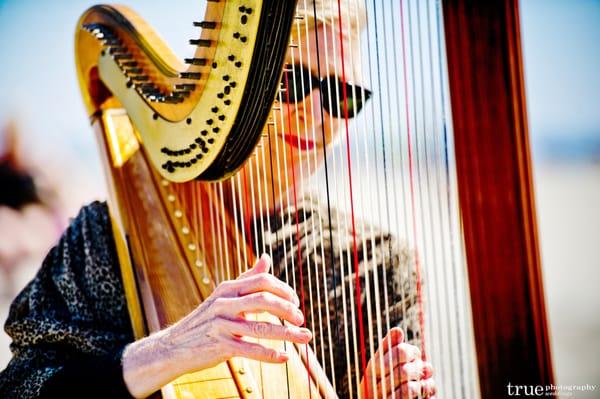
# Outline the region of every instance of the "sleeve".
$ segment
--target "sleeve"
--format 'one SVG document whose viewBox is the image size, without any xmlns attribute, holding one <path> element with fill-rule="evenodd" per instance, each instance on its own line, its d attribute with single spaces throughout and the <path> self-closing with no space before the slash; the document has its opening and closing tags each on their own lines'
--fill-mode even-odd
<svg viewBox="0 0 600 399">
<path fill-rule="evenodd" d="M 83 208 L 65 232 L 56 246 L 50 251 L 37 274 L 12 303 L 4 329 L 12 339 L 11 348 L 13 356 L 6 369 L 0 373 L 0 398 L 25 398 L 56 397 L 60 391 L 61 397 L 90 397 L 90 393 L 111 397 L 125 396 L 126 391 L 122 377 L 120 358 L 125 345 L 133 340 L 107 208 L 105 204 L 96 202 Z"/>
</svg>

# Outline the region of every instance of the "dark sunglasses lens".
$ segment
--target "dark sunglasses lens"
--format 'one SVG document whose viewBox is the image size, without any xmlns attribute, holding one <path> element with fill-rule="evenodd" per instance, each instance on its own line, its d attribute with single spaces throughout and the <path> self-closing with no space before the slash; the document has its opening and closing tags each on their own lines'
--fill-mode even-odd
<svg viewBox="0 0 600 399">
<path fill-rule="evenodd" d="M 311 75 L 306 69 L 297 66 L 293 67 L 289 66 L 285 68 L 291 70 L 284 71 L 282 78 L 281 86 L 284 90 L 282 93 L 282 101 L 288 103 L 294 103 L 302 101 L 310 92 L 311 84 Z"/>
<path fill-rule="evenodd" d="M 358 86 L 346 83 L 346 101 L 344 101 L 344 88 L 342 83 L 331 77 L 329 83 L 327 86 L 327 90 L 332 90 L 331 97 L 332 101 L 328 101 L 324 104 L 326 108 L 331 104 L 332 109 L 328 109 L 328 111 L 334 118 L 343 118 L 345 117 L 352 118 L 358 114 L 362 109 L 365 103 L 371 95 L 369 91 Z"/>
</svg>

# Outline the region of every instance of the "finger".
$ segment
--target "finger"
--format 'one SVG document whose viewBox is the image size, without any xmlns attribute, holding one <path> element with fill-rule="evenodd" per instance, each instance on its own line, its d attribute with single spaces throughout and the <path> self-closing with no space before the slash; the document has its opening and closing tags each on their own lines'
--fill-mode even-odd
<svg viewBox="0 0 600 399">
<path fill-rule="evenodd" d="M 293 303 L 297 306 L 300 306 L 300 301 L 295 291 L 288 285 L 272 275 L 268 273 L 262 273 L 248 277 L 242 280 L 232 282 L 233 286 L 237 291 L 239 296 L 243 296 L 254 293 L 264 291 L 270 292 L 280 297 Z"/>
<path fill-rule="evenodd" d="M 423 377 L 425 363 L 418 359 L 417 361 L 400 365 L 390 372 L 386 373 L 385 377 L 378 380 L 377 385 L 377 391 L 378 395 L 387 396 L 381 394 L 384 393 L 389 394 L 408 382 L 413 381 L 420 381 Z"/>
<path fill-rule="evenodd" d="M 401 370 L 397 368 L 394 372 L 387 375 L 383 378 L 377 380 L 376 389 L 376 394 L 372 397 L 390 397 L 391 392 L 395 391 L 400 388 L 402 383 L 400 374 Z"/>
<path fill-rule="evenodd" d="M 385 354 L 392 348 L 402 342 L 404 338 L 404 334 L 402 330 L 398 327 L 392 327 L 388 332 L 382 341 L 375 355 L 371 360 L 370 358 L 367 368 L 367 372 L 371 374 L 375 371 L 377 376 L 381 375 L 380 362 L 381 357 Z"/>
<path fill-rule="evenodd" d="M 431 398 L 435 395 L 437 391 L 434 379 L 430 378 L 421 381 L 422 389 L 422 393 L 423 397 L 427 398 Z"/>
<path fill-rule="evenodd" d="M 411 381 L 401 384 L 400 388 L 395 391 L 397 397 L 399 397 L 403 399 L 408 398 L 417 398 L 422 397 L 421 393 L 422 385 L 420 381 Z"/>
<path fill-rule="evenodd" d="M 232 338 L 229 344 L 233 354 L 233 356 L 238 356 L 259 361 L 271 363 L 281 363 L 285 362 L 289 359 L 289 355 L 286 352 L 277 350 L 272 348 L 268 348 L 260 344 L 248 342 L 236 338 Z"/>
<path fill-rule="evenodd" d="M 237 280 L 241 280 L 256 275 L 260 273 L 264 273 L 268 272 L 271 266 L 272 261 L 269 255 L 264 252 L 259 259 L 252 268 L 243 273 L 239 276 L 238 276 Z"/>
<path fill-rule="evenodd" d="M 374 368 L 377 377 L 390 374 L 391 370 L 398 368 L 401 364 L 411 362 L 421 358 L 421 352 L 417 346 L 405 343 L 399 343 L 393 347 L 390 351 L 387 351 L 383 357 L 383 373 L 381 367 L 382 367 L 381 362 L 377 353 L 371 361 L 374 361 L 374 366 L 369 367 L 367 372 L 371 374 Z"/>
<path fill-rule="evenodd" d="M 413 362 L 405 363 L 398 368 L 401 370 L 400 376 L 402 382 L 411 381 L 417 381 L 423 379 L 425 374 L 424 370 L 425 366 L 425 361 L 417 360 Z"/>
<path fill-rule="evenodd" d="M 241 336 L 266 339 L 281 340 L 304 344 L 308 343 L 312 338 L 312 334 L 310 330 L 289 325 L 279 325 L 267 322 L 263 322 L 249 321 L 242 318 L 237 320 L 229 320 L 225 323 L 224 327 L 229 333 Z"/>
<path fill-rule="evenodd" d="M 429 398 L 433 397 L 436 393 L 436 388 L 435 383 L 433 379 L 426 379 L 428 380 L 416 381 L 410 381 L 402 384 L 401 387 L 396 390 L 396 395 L 402 398 Z"/>
<path fill-rule="evenodd" d="M 422 378 L 425 379 L 427 379 L 433 376 L 434 372 L 432 364 L 428 362 L 424 362 L 423 374 Z"/>
<path fill-rule="evenodd" d="M 297 326 L 304 324 L 304 317 L 302 313 L 294 303 L 283 299 L 269 292 L 258 292 L 241 297 L 228 299 L 222 303 L 226 305 L 223 311 L 234 318 L 247 313 L 259 313 L 268 312 Z"/>
<path fill-rule="evenodd" d="M 403 342 L 404 340 L 404 334 L 401 328 L 397 327 L 392 327 L 388 332 L 382 341 L 380 346 L 383 350 L 383 353 L 385 353 L 391 348 Z M 380 351 L 381 349 L 377 350 Z"/>
</svg>

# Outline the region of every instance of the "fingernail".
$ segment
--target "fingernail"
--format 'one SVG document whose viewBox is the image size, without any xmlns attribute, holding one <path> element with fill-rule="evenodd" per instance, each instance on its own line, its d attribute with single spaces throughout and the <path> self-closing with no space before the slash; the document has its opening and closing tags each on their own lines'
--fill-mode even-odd
<svg viewBox="0 0 600 399">
<path fill-rule="evenodd" d="M 288 361 L 289 359 L 289 355 L 285 352 L 281 351 L 283 352 L 279 352 L 279 358 L 283 361 Z"/>
<path fill-rule="evenodd" d="M 304 316 L 302 312 L 298 309 L 297 311 L 296 309 L 296 315 L 298 319 L 300 324 L 302 324 L 304 321 Z"/>
<path fill-rule="evenodd" d="M 270 254 L 264 253 L 261 256 L 261 260 L 263 260 L 267 262 L 269 264 L 271 264 L 271 259 L 269 255 Z"/>
<path fill-rule="evenodd" d="M 306 337 L 310 339 L 312 338 L 312 333 L 309 329 L 305 328 L 301 328 L 300 330 L 300 334 L 304 337 Z"/>
<path fill-rule="evenodd" d="M 296 306 L 300 306 L 300 300 L 297 294 L 295 292 L 294 295 L 293 299 L 294 303 Z"/>
</svg>

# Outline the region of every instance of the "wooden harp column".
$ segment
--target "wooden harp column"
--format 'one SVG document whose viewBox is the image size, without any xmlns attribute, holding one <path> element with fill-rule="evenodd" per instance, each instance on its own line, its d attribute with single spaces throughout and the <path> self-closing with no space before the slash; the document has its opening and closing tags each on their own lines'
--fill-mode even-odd
<svg viewBox="0 0 600 399">
<path fill-rule="evenodd" d="M 553 376 L 536 225 L 534 197 L 528 137 L 519 23 L 518 0 L 475 1 L 471 0 L 448 0 L 443 3 L 448 71 L 453 121 L 458 186 L 469 279 L 481 394 L 485 398 L 504 398 L 507 393 L 507 384 L 546 385 L 553 383 Z"/>
</svg>

